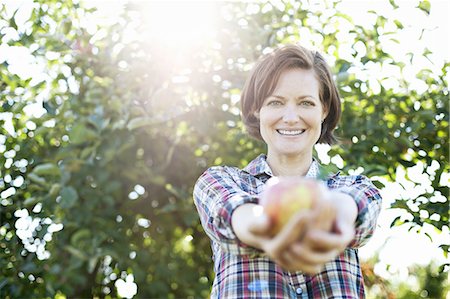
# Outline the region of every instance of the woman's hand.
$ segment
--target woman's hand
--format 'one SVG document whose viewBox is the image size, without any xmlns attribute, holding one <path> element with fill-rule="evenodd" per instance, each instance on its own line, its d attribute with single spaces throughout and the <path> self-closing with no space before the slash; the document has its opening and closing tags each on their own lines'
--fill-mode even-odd
<svg viewBox="0 0 450 299">
<path fill-rule="evenodd" d="M 294 271 L 303 271 L 309 273 L 314 269 L 321 266 L 326 262 L 330 260 L 330 253 L 318 253 L 306 251 L 302 247 L 300 257 L 296 253 L 299 246 L 303 246 L 303 241 L 305 236 L 311 228 L 330 230 L 334 219 L 332 212 L 326 205 L 322 207 L 320 201 L 314 205 L 320 213 L 314 212 L 307 210 L 296 213 L 281 230 L 280 232 L 273 236 L 271 230 L 272 229 L 270 220 L 267 215 L 263 212 L 263 207 L 256 204 L 246 204 L 239 207 L 234 211 L 232 218 L 232 226 L 235 233 L 240 240 L 246 244 L 261 250 L 271 259 L 285 270 Z M 308 254 L 306 258 L 302 256 Z M 293 250 L 292 254 L 288 251 Z"/>
<path fill-rule="evenodd" d="M 300 270 L 309 274 L 315 274 L 321 270 L 324 264 L 335 259 L 340 254 L 341 254 L 353 239 L 355 232 L 355 221 L 357 214 L 357 209 L 355 201 L 348 195 L 334 191 L 327 191 L 325 198 L 319 201 L 318 209 L 312 217 L 309 224 L 307 232 L 302 240 L 293 243 L 285 251 L 282 258 L 282 264 L 288 264 L 287 270 L 294 271 Z M 332 227 L 329 226 L 329 218 L 332 222 Z"/>
<path fill-rule="evenodd" d="M 281 231 L 275 236 L 271 236 L 271 223 L 269 218 L 263 211 L 263 207 L 256 204 L 244 204 L 236 209 L 233 213 L 232 218 L 232 227 L 239 240 L 250 246 L 254 247 L 263 251 L 273 260 L 278 263 L 283 267 L 288 266 L 283 263 L 282 256 L 287 248 L 296 241 L 302 239 L 306 231 L 306 226 L 310 219 L 309 211 L 300 212 L 293 216 Z"/>
<path fill-rule="evenodd" d="M 357 210 L 354 200 L 348 195 L 324 189 L 316 200 L 313 210 L 301 211 L 294 215 L 278 234 L 274 236 L 270 235 L 271 224 L 266 214 L 264 214 L 262 206 L 255 204 L 246 204 L 239 207 L 234 211 L 232 218 L 232 226 L 238 238 L 246 244 L 262 250 L 276 263 L 286 270 L 291 271 L 301 271 L 308 274 L 315 274 L 321 270 L 324 264 L 335 259 L 340 254 L 341 254 L 354 237 L 354 223 L 356 218 Z"/>
</svg>

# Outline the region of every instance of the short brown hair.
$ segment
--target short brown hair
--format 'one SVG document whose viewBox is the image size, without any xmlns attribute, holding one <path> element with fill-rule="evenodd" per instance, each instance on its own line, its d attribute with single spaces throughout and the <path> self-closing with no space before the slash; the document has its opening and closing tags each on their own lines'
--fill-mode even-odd
<svg viewBox="0 0 450 299">
<path fill-rule="evenodd" d="M 310 50 L 298 45 L 291 44 L 278 49 L 271 53 L 264 56 L 257 62 L 245 84 L 241 96 L 242 119 L 250 135 L 262 141 L 260 130 L 259 119 L 255 116 L 255 112 L 259 111 L 267 97 L 271 95 L 275 88 L 281 75 L 285 70 L 299 68 L 307 70 L 313 69 L 319 82 L 319 96 L 324 110 L 328 112 L 327 116 L 322 124 L 322 131 L 318 143 L 325 143 L 332 144 L 336 142 L 333 132 L 338 123 L 341 113 L 341 104 L 338 89 L 332 77 L 331 71 L 324 58 L 319 52 Z"/>
</svg>

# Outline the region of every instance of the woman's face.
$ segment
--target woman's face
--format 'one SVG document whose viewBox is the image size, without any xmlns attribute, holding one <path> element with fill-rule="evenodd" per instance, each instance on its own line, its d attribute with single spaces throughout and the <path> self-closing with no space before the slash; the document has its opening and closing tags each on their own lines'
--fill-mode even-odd
<svg viewBox="0 0 450 299">
<path fill-rule="evenodd" d="M 263 139 L 268 146 L 268 156 L 274 155 L 290 157 L 302 155 L 307 155 L 304 157 L 312 157 L 312 151 L 313 147 L 319 138 L 321 133 L 321 124 L 326 115 L 323 109 L 319 96 L 319 83 L 315 76 L 314 71 L 297 68 L 284 71 L 281 75 L 274 91 L 264 102 L 260 110 L 256 115 L 260 120 L 260 131 Z"/>
</svg>

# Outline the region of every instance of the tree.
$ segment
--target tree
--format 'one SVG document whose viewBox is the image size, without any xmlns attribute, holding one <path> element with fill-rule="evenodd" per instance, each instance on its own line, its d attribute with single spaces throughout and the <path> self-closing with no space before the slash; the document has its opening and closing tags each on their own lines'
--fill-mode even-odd
<svg viewBox="0 0 450 299">
<path fill-rule="evenodd" d="M 317 10 L 294 1 L 275 6 L 271 4 L 219 3 L 212 7 L 221 29 L 215 40 L 206 43 L 174 48 L 133 32 L 155 32 L 145 21 L 143 2 L 130 3 L 115 23 L 101 26 L 83 20 L 95 18 L 95 9 L 87 9 L 77 2 L 40 1 L 12 12 L 5 4 L 1 9 L 0 37 L 5 48 L 22 53 L 41 69 L 40 76 L 15 70 L 9 60 L 2 61 L 0 101 L 0 153 L 1 222 L 0 231 L 0 293 L 5 298 L 54 296 L 59 293 L 71 297 L 118 296 L 116 283 L 132 274 L 138 286 L 137 297 L 208 297 L 212 275 L 209 242 L 200 225 L 191 197 L 194 181 L 206 167 L 215 164 L 228 164 L 242 167 L 264 149 L 262 143 L 247 137 L 239 117 L 238 97 L 252 63 L 266 50 L 286 42 L 305 41 L 303 34 L 308 31 L 315 45 L 335 59 L 334 67 L 343 99 L 344 117 L 338 131 L 343 145 L 330 149 L 330 156 L 340 155 L 345 162 L 342 166 L 344 173 L 363 165 L 366 175 L 377 175 L 394 182 L 397 166 L 405 169 L 420 164 L 432 183 L 418 198 L 399 199 L 393 207 L 407 210 L 413 219 L 396 219 L 395 224 L 409 222 L 420 228 L 426 222 L 441 230 L 448 225 L 448 186 L 441 182 L 444 173 L 448 173 L 448 125 L 447 88 L 444 83 L 449 67 L 446 63 L 439 74 L 424 69 L 418 76 L 428 87 L 423 93 L 408 89 L 408 82 L 399 78 L 399 90 L 382 86 L 375 93 L 372 81 L 360 79 L 351 70 L 352 66 L 362 67 L 372 64 L 387 64 L 402 69 L 383 48 L 380 39 L 388 33 L 356 26 L 347 33 L 365 46 L 365 54 L 353 53 L 354 60 L 349 61 L 339 57 L 338 31 L 328 25 L 352 22 L 348 17 L 336 11 L 334 1 L 324 10 Z M 377 28 L 384 28 L 389 20 L 377 15 Z M 178 56 L 190 59 L 179 62 Z"/>
</svg>

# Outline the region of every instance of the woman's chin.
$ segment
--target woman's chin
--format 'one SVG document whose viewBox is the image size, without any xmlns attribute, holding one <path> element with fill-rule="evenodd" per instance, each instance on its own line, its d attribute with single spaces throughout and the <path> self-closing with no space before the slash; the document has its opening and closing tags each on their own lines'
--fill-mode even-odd
<svg viewBox="0 0 450 299">
<path fill-rule="evenodd" d="M 306 153 L 306 149 L 302 148 L 297 148 L 299 149 L 279 149 L 281 150 L 277 151 L 277 155 L 281 156 L 285 156 L 291 158 L 298 157 L 303 155 Z"/>
</svg>

